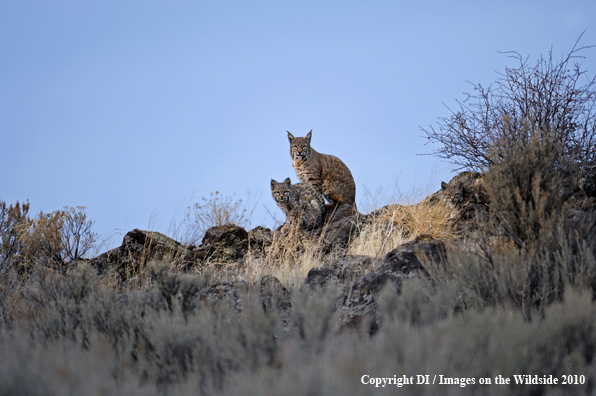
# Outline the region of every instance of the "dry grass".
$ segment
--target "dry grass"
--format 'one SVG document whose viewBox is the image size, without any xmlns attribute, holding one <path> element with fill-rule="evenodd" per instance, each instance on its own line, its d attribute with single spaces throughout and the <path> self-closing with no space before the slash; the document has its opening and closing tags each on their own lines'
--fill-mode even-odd
<svg viewBox="0 0 596 396">
<path fill-rule="evenodd" d="M 322 237 L 308 237 L 306 232 L 300 229 L 297 225 L 274 231 L 272 244 L 264 255 L 247 255 L 245 281 L 255 281 L 266 275 L 273 276 L 280 280 L 284 286 L 289 287 L 301 284 L 310 270 L 321 265 L 323 249 Z"/>
<path fill-rule="evenodd" d="M 394 221 L 383 219 L 375 219 L 371 223 L 364 226 L 358 236 L 351 243 L 347 250 L 348 255 L 362 255 L 371 256 L 377 258 L 382 257 L 395 248 L 413 239 L 412 237 L 406 236 L 408 234 L 401 225 Z"/>
<path fill-rule="evenodd" d="M 212 259 L 200 269 L 201 274 L 175 272 L 172 257 L 160 265 L 152 264 L 123 286 L 109 272 L 99 279 L 86 265 L 64 275 L 48 269 L 21 281 L 14 272 L 0 276 L 0 355 L 7 357 L 0 362 L 0 394 L 223 394 L 395 394 L 396 387 L 376 388 L 359 383 L 362 374 L 388 377 L 424 373 L 458 377 L 491 378 L 522 373 L 556 375 L 569 374 L 586 375 L 587 385 L 569 388 L 574 394 L 591 394 L 596 382 L 594 358 L 596 327 L 595 315 L 596 263 L 591 244 L 552 252 L 519 250 L 505 239 L 493 238 L 489 258 L 480 257 L 481 250 L 449 249 L 447 264 L 426 263 L 432 279 L 409 279 L 399 290 L 388 286 L 378 297 L 379 331 L 373 338 L 340 331 L 341 313 L 336 309 L 337 289 L 314 292 L 300 287 L 310 269 L 321 266 L 325 260 L 354 255 L 380 256 L 423 233 L 446 241 L 455 237 L 449 208 L 441 202 L 424 201 L 411 205 L 391 205 L 361 220 L 358 234 L 346 248 L 324 254 L 325 243 L 321 237 L 308 238 L 306 233 L 296 228 L 277 233 L 266 254 L 258 254 L 254 245 L 243 259 L 231 264 Z M 283 316 L 280 312 L 263 309 L 263 300 L 254 287 L 239 291 L 243 309 L 237 310 L 224 299 L 205 302 L 199 291 L 218 281 L 241 280 L 253 285 L 266 275 L 277 277 L 289 291 L 292 311 Z M 404 389 L 416 394 L 541 394 L 541 387 L 504 385 L 455 387 L 429 386 Z"/>
<path fill-rule="evenodd" d="M 226 272 L 236 280 L 243 280 L 249 282 L 256 282 L 263 276 L 267 275 L 276 277 L 287 287 L 301 284 L 310 270 L 321 266 L 324 260 L 349 256 L 361 255 L 381 258 L 392 250 L 420 235 L 427 235 L 447 241 L 457 236 L 452 219 L 452 211 L 445 203 L 438 201 L 431 203 L 428 199 L 412 205 L 389 205 L 366 217 L 362 217 L 356 225 L 358 231 L 345 249 L 338 249 L 332 253 L 324 252 L 325 244 L 321 236 L 308 238 L 306 232 L 296 227 L 285 227 L 280 231 L 274 232 L 274 241 L 265 254 L 249 253 L 240 267 L 237 263 L 225 270 L 223 263 L 211 262 L 207 264 L 214 268 L 216 273 Z"/>
<path fill-rule="evenodd" d="M 245 281 L 251 283 L 257 282 L 262 276 L 272 276 L 280 280 L 284 286 L 289 287 L 301 284 L 310 270 L 321 266 L 323 261 L 341 257 L 361 255 L 381 258 L 392 250 L 420 235 L 427 235 L 447 241 L 457 236 L 452 219 L 452 209 L 440 200 L 432 201 L 425 199 L 417 203 L 408 205 L 396 204 L 388 205 L 365 216 L 360 217 L 356 226 L 358 231 L 346 247 L 329 253 L 323 239 L 324 232 L 315 237 L 309 237 L 306 231 L 299 229 L 298 225 L 287 225 L 275 231 L 272 244 L 262 253 L 260 247 L 253 246 L 249 247 L 249 252 L 244 259 L 234 263 L 223 262 L 219 259 L 211 259 L 203 264 L 199 272 L 208 269 L 214 273 L 214 278 L 223 281 Z M 402 194 L 401 198 L 392 200 L 402 202 L 415 202 L 422 193 L 419 191 L 408 196 Z M 202 210 L 210 210 L 206 205 Z"/>
<path fill-rule="evenodd" d="M 412 237 L 423 235 L 429 235 L 437 239 L 450 240 L 458 236 L 452 220 L 453 216 L 453 211 L 447 204 L 442 201 L 431 202 L 430 200 L 424 200 L 416 204 L 408 205 L 402 205 L 396 204 L 388 206 L 386 211 L 381 214 L 379 221 L 387 221 L 400 225 L 405 235 Z"/>
<path fill-rule="evenodd" d="M 446 241 L 458 237 L 454 226 L 452 210 L 448 205 L 438 199 L 435 203 L 425 199 L 418 203 L 406 205 L 398 204 L 391 204 L 373 212 L 370 216 L 368 224 L 364 225 L 360 234 L 351 244 L 348 250 L 348 254 L 359 255 L 366 255 L 376 257 L 382 257 L 390 251 L 407 242 L 414 240 L 417 236 L 426 235 Z"/>
</svg>

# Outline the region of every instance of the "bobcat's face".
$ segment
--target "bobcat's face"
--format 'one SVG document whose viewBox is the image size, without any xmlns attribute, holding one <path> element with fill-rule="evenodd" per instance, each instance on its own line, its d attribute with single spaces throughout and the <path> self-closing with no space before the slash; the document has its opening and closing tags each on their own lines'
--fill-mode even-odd
<svg viewBox="0 0 596 396">
<path fill-rule="evenodd" d="M 445 183 L 442 183 L 442 189 L 443 191 L 442 200 L 449 205 L 452 209 L 456 209 L 464 200 L 464 191 L 463 186 L 459 183 L 455 183 L 455 185 L 449 185 Z"/>
<path fill-rule="evenodd" d="M 441 199 L 453 209 L 460 209 L 469 204 L 478 204 L 488 202 L 484 196 L 484 182 L 479 173 L 473 172 L 463 172 L 458 175 L 448 184 L 443 182 L 441 183 L 442 193 Z"/>
<path fill-rule="evenodd" d="M 288 177 L 284 182 L 279 183 L 272 179 L 271 182 L 271 189 L 273 198 L 277 202 L 289 202 L 291 197 L 291 182 Z"/>
<path fill-rule="evenodd" d="M 311 153 L 311 148 L 310 144 L 312 133 L 312 131 L 307 134 L 307 137 L 300 137 L 296 138 L 288 131 L 288 136 L 290 143 L 290 151 L 292 160 L 303 160 L 309 157 Z"/>
</svg>

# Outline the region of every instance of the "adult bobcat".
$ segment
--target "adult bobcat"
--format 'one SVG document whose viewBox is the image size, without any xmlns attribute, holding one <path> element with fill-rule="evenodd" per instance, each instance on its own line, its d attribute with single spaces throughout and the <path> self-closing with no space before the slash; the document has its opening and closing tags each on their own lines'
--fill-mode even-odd
<svg viewBox="0 0 596 396">
<path fill-rule="evenodd" d="M 308 184 L 303 183 L 291 184 L 290 178 L 286 178 L 283 182 L 279 183 L 272 179 L 271 182 L 271 189 L 273 197 L 280 208 L 286 215 L 286 226 L 296 225 L 301 229 L 312 229 L 320 226 L 322 222 L 325 204 L 323 197 L 315 188 Z"/>
<path fill-rule="evenodd" d="M 355 195 L 356 189 L 354 180 L 350 171 L 346 165 L 337 157 L 330 155 L 319 153 L 312 148 L 310 144 L 312 135 L 312 130 L 304 137 L 295 138 L 288 130 L 288 136 L 291 148 L 290 150 L 293 166 L 300 181 L 311 185 L 329 201 L 329 207 L 333 207 L 345 204 L 350 204 L 356 211 Z"/>
</svg>

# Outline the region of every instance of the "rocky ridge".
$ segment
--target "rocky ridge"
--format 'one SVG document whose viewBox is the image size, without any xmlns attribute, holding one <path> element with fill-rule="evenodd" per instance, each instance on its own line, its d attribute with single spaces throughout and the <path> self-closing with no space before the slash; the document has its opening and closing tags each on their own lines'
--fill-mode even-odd
<svg viewBox="0 0 596 396">
<path fill-rule="evenodd" d="M 446 260 L 446 250 L 444 242 L 427 235 L 418 235 L 415 239 L 392 250 L 382 257 L 358 256 L 338 256 L 330 253 L 347 246 L 365 227 L 390 208 L 386 207 L 368 215 L 360 214 L 347 204 L 325 215 L 323 226 L 309 231 L 301 231 L 300 239 L 317 239 L 323 256 L 320 267 L 310 269 L 301 287 L 313 289 L 325 288 L 334 285 L 340 292 L 336 305 L 343 319 L 341 325 L 343 329 L 363 329 L 373 334 L 378 327 L 376 313 L 378 293 L 387 285 L 391 283 L 399 293 L 403 283 L 417 274 L 426 275 L 425 265 L 430 262 L 438 264 Z M 248 231 L 236 225 L 230 224 L 208 229 L 200 246 L 186 246 L 160 233 L 135 229 L 126 234 L 120 247 L 111 250 L 89 261 L 100 273 L 113 267 L 122 280 L 130 279 L 140 274 L 148 263 L 155 260 L 170 262 L 183 270 L 191 270 L 208 262 L 216 262 L 229 268 L 243 267 L 244 259 L 250 255 L 265 256 L 276 238 L 276 232 L 264 227 L 257 227 Z M 227 282 L 214 282 L 201 291 L 201 298 L 205 300 L 220 299 L 228 300 L 237 309 L 242 310 L 241 295 L 249 289 L 258 291 L 264 310 L 278 309 L 284 317 L 291 314 L 291 295 L 277 278 L 265 275 L 254 285 L 247 285 L 245 281 Z M 461 194 L 454 206 L 454 220 L 459 228 L 468 232 L 474 229 L 478 214 L 488 213 L 488 202 L 478 200 L 478 191 L 468 192 L 458 187 Z M 430 196 L 426 200 L 444 200 L 443 189 Z M 456 182 L 460 183 L 461 177 L 455 177 Z"/>
</svg>

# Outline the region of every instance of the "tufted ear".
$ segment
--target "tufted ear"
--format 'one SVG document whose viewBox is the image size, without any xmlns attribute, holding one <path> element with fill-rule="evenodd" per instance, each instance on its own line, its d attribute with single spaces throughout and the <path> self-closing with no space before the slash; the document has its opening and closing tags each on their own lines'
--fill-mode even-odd
<svg viewBox="0 0 596 396">
<path fill-rule="evenodd" d="M 285 179 L 283 183 L 289 186 L 291 186 L 291 180 L 289 177 Z"/>
<path fill-rule="evenodd" d="M 448 184 L 442 181 L 441 184 L 441 189 L 444 190 L 447 188 Z"/>
<path fill-rule="evenodd" d="M 288 131 L 287 131 L 289 142 L 292 143 L 292 141 L 296 138 Z"/>
<path fill-rule="evenodd" d="M 277 185 L 278 184 L 277 181 L 276 181 L 273 179 L 271 179 L 271 187 L 273 187 Z"/>
<path fill-rule="evenodd" d="M 310 145 L 312 134 L 312 128 L 311 131 L 307 134 L 305 138 Z"/>
</svg>

